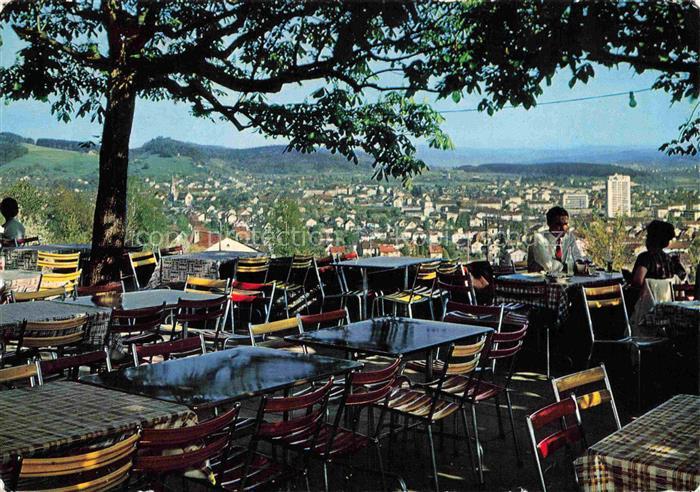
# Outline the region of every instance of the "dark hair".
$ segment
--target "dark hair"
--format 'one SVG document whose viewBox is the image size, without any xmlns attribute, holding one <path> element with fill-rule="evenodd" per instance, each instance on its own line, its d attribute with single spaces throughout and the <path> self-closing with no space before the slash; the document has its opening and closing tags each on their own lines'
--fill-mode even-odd
<svg viewBox="0 0 700 492">
<path fill-rule="evenodd" d="M 672 239 L 675 237 L 675 230 L 673 225 L 667 222 L 658 220 L 654 220 L 648 224 L 646 228 L 647 234 L 647 247 L 659 248 L 660 249 L 667 247 Z"/>
<path fill-rule="evenodd" d="M 6 219 L 10 219 L 16 217 L 19 211 L 19 207 L 17 201 L 13 198 L 9 197 L 5 197 L 0 203 L 0 212 Z"/>
<path fill-rule="evenodd" d="M 556 206 L 548 210 L 546 214 L 546 220 L 548 225 L 552 225 L 555 219 L 561 216 L 565 216 L 568 217 L 569 215 L 568 211 L 562 207 Z"/>
</svg>

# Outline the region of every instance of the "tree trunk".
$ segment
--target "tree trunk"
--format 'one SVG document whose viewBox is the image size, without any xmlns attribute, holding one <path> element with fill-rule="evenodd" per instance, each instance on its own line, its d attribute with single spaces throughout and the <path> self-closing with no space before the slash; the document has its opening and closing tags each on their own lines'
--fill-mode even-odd
<svg viewBox="0 0 700 492">
<path fill-rule="evenodd" d="M 126 230 L 127 178 L 130 137 L 134 115 L 136 94 L 133 85 L 131 76 L 115 69 L 111 74 L 101 144 L 99 163 L 99 181 L 93 226 L 91 259 L 89 277 L 91 284 L 118 279 L 124 250 Z"/>
</svg>

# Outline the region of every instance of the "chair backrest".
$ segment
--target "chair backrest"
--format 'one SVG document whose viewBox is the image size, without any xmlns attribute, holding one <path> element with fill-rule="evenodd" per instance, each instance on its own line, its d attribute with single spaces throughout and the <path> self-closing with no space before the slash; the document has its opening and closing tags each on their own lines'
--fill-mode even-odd
<svg viewBox="0 0 700 492">
<path fill-rule="evenodd" d="M 648 291 L 652 301 L 655 304 L 659 302 L 667 302 L 673 300 L 673 279 L 653 279 L 645 278 L 645 287 Z"/>
<path fill-rule="evenodd" d="M 175 321 L 185 327 L 193 327 L 205 329 L 221 330 L 228 313 L 230 299 L 228 295 L 209 300 L 191 300 L 181 299 L 178 301 Z"/>
<path fill-rule="evenodd" d="M 415 284 L 418 285 L 430 286 L 432 288 L 437 280 L 437 271 L 441 263 L 441 260 L 437 260 L 431 262 L 419 264 L 416 271 Z"/>
<path fill-rule="evenodd" d="M 474 304 L 475 296 L 473 292 L 473 288 L 469 285 L 448 283 L 438 280 L 436 287 L 446 299 L 453 300 L 468 304 Z"/>
<path fill-rule="evenodd" d="M 18 342 L 18 347 L 39 348 L 57 347 L 58 348 L 77 344 L 84 339 L 86 332 L 86 327 L 88 319 L 88 315 L 82 315 L 74 318 L 59 320 L 26 322 L 21 338 Z"/>
<path fill-rule="evenodd" d="M 226 295 L 229 290 L 230 279 L 211 279 L 187 275 L 187 278 L 184 289 L 185 292 L 204 293 L 219 294 Z"/>
<path fill-rule="evenodd" d="M 135 366 L 145 363 L 154 363 L 154 357 L 159 357 L 163 360 L 168 360 L 172 359 L 204 354 L 206 353 L 206 347 L 203 335 L 200 334 L 195 336 L 191 336 L 173 341 L 134 346 L 132 352 Z"/>
<path fill-rule="evenodd" d="M 51 290 L 61 286 L 65 287 L 66 293 L 73 294 L 79 283 L 82 272 L 83 271 L 79 269 L 77 271 L 69 273 L 43 273 L 40 280 L 39 291 Z"/>
<path fill-rule="evenodd" d="M 78 296 L 85 296 L 92 295 L 96 296 L 110 294 L 114 294 L 123 293 L 123 284 L 120 282 L 111 282 L 103 284 L 88 286 L 82 286 L 77 287 L 76 292 Z"/>
<path fill-rule="evenodd" d="M 210 419 L 192 426 L 163 429 L 144 429 L 139 447 L 139 453 L 134 463 L 134 471 L 149 477 L 157 477 L 165 473 L 177 472 L 200 467 L 209 460 L 214 461 L 219 461 L 221 468 L 217 476 L 221 477 L 226 463 L 225 459 L 235 428 L 236 421 L 240 411 L 240 405 L 236 404 L 229 410 Z M 215 460 L 219 456 L 223 459 Z"/>
<path fill-rule="evenodd" d="M 329 256 L 313 260 L 313 268 L 315 272 L 316 281 L 317 281 L 322 298 L 329 294 L 333 294 L 342 293 L 344 290 L 344 285 L 340 274 L 337 267 L 333 263 L 333 256 Z"/>
<path fill-rule="evenodd" d="M 259 324 L 249 324 L 249 332 L 252 346 L 260 345 L 264 346 L 265 344 L 264 340 L 270 335 L 275 335 L 276 337 L 283 336 L 287 334 L 296 334 L 302 332 L 300 325 L 296 317 Z M 257 342 L 255 337 L 263 337 L 263 342 Z"/>
<path fill-rule="evenodd" d="M 105 345 L 108 345 L 110 334 L 120 334 L 125 335 L 143 333 L 156 333 L 164 322 L 166 316 L 165 303 L 160 306 L 125 310 L 126 309 L 114 309 L 111 316 L 109 329 L 106 336 Z"/>
<path fill-rule="evenodd" d="M 91 367 L 91 372 L 97 366 L 104 366 L 108 372 L 112 370 L 111 363 L 107 349 L 103 350 L 83 353 L 76 355 L 60 357 L 56 359 L 43 360 L 39 362 L 39 378 L 40 384 L 44 384 L 46 378 L 67 371 L 66 377 L 69 379 L 77 380 L 79 373 L 79 368 L 85 366 Z"/>
<path fill-rule="evenodd" d="M 33 387 L 37 381 L 41 385 L 41 379 L 39 375 L 39 371 L 36 363 L 32 363 L 23 365 L 0 369 L 0 385 L 13 382 L 24 380 L 26 379 L 32 387 Z"/>
<path fill-rule="evenodd" d="M 22 458 L 18 467 L 19 471 L 11 485 L 11 490 L 17 490 L 17 480 L 40 479 L 44 488 L 31 487 L 32 490 L 56 490 L 56 481 L 69 484 L 59 490 L 72 491 L 84 491 L 110 490 L 127 483 L 132 467 L 132 463 L 140 436 L 138 432 L 118 442 L 99 450 L 70 456 L 43 458 Z"/>
<path fill-rule="evenodd" d="M 564 447 L 569 448 L 574 444 L 581 442 L 587 447 L 576 400 L 573 396 L 546 406 L 526 417 L 530 439 L 533 447 L 533 452 L 541 483 L 542 489 L 546 492 L 546 485 L 541 460 L 550 456 L 558 450 Z M 543 428 L 557 426 L 561 429 L 549 434 L 540 441 L 537 437 L 537 432 Z"/>
<path fill-rule="evenodd" d="M 67 273 L 75 272 L 79 269 L 80 257 L 80 253 L 51 253 L 39 251 L 37 254 L 37 267 L 41 270 L 46 272 Z"/>
<path fill-rule="evenodd" d="M 258 414 L 258 426 L 255 438 L 280 439 L 294 435 L 303 436 L 312 436 L 317 432 L 324 420 L 327 403 L 333 384 L 332 378 L 321 386 L 311 391 L 298 396 L 263 397 Z M 273 420 L 269 414 L 281 414 L 286 417 Z"/>
<path fill-rule="evenodd" d="M 691 301 L 696 299 L 696 284 L 673 284 L 672 287 L 673 301 Z"/>
<path fill-rule="evenodd" d="M 64 299 L 67 293 L 64 285 L 56 288 L 33 292 L 16 292 L 12 291 L 10 298 L 11 302 L 29 302 L 39 300 Z"/>
<path fill-rule="evenodd" d="M 466 265 L 467 270 L 471 277 L 478 304 L 484 304 L 488 305 L 493 303 L 494 289 L 494 281 L 493 266 L 487 261 L 481 260 L 471 262 Z"/>
<path fill-rule="evenodd" d="M 147 284 L 158 264 L 157 258 L 152 250 L 147 250 L 139 252 L 128 252 L 127 254 L 135 285 L 137 289 L 140 289 Z"/>
<path fill-rule="evenodd" d="M 314 259 L 312 255 L 303 255 L 295 254 L 292 259 L 289 269 L 289 272 L 286 281 L 287 284 L 305 285 L 306 281 L 308 277 L 308 273 L 312 266 Z"/>
<path fill-rule="evenodd" d="M 320 313 L 319 314 L 303 315 L 297 314 L 298 325 L 301 332 L 336 326 L 342 326 L 350 323 L 349 315 L 346 308 Z"/>
<path fill-rule="evenodd" d="M 596 287 L 582 287 L 583 302 L 592 341 L 599 339 L 613 340 L 631 336 L 631 330 L 622 287 L 619 283 Z M 619 328 L 620 332 L 616 333 L 611 330 L 615 327 Z"/>
<path fill-rule="evenodd" d="M 266 281 L 270 267 L 270 257 L 254 257 L 252 258 L 239 258 L 237 261 L 235 276 L 235 281 L 243 282 L 264 283 Z"/>
<path fill-rule="evenodd" d="M 180 255 L 184 253 L 184 249 L 182 245 L 171 246 L 173 247 L 164 248 L 160 248 L 159 251 L 159 257 L 161 258 L 167 256 L 169 256 Z"/>
<path fill-rule="evenodd" d="M 588 369 L 553 379 L 552 384 L 556 400 L 558 401 L 573 394 L 576 398 L 579 409 L 584 411 L 605 403 L 610 403 L 617 429 L 621 429 L 621 425 L 611 386 L 608 377 L 605 367 L 602 363 L 600 366 Z M 600 386 L 601 382 L 604 388 L 593 389 L 592 386 Z"/>
<path fill-rule="evenodd" d="M 501 331 L 505 311 L 503 305 L 495 306 L 486 306 L 467 304 L 454 301 L 449 301 L 445 304 L 443 316 L 444 321 L 453 323 L 472 324 L 491 327 L 497 332 Z"/>
</svg>

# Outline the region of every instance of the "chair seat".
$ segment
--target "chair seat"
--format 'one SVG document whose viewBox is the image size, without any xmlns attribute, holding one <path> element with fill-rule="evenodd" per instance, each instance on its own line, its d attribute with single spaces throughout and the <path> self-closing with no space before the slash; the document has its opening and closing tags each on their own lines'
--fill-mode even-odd
<svg viewBox="0 0 700 492">
<path fill-rule="evenodd" d="M 316 353 L 314 349 L 308 346 L 305 353 L 304 348 L 302 345 L 295 344 L 288 342 L 283 339 L 279 338 L 273 338 L 256 343 L 256 346 L 263 347 L 285 350 L 285 351 L 295 353 L 303 353 L 314 354 Z"/>
<path fill-rule="evenodd" d="M 432 396 L 423 391 L 413 389 L 397 388 L 389 398 L 388 409 L 408 414 L 415 417 L 420 417 L 427 418 L 431 408 Z M 432 417 L 432 421 L 437 421 L 450 415 L 459 409 L 458 405 L 443 399 L 438 399 L 435 406 L 435 410 Z"/>
<path fill-rule="evenodd" d="M 298 284 L 282 282 L 277 282 L 276 285 L 276 289 L 280 289 L 286 291 L 290 291 L 302 289 L 303 287 L 302 285 Z"/>
<path fill-rule="evenodd" d="M 631 337 L 633 338 L 629 341 L 641 349 L 648 348 L 668 344 L 672 341 L 668 338 L 662 337 Z"/>
<path fill-rule="evenodd" d="M 385 295 L 380 297 L 379 299 L 387 301 L 405 304 L 411 304 L 428 301 L 432 298 L 428 295 L 424 295 L 410 292 L 411 291 L 401 291 L 399 292 Z"/>
</svg>

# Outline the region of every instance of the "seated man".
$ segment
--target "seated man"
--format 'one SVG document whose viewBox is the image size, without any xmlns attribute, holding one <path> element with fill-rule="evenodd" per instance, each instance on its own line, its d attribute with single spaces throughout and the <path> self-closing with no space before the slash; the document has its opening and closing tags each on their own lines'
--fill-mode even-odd
<svg viewBox="0 0 700 492">
<path fill-rule="evenodd" d="M 567 272 L 573 274 L 573 266 L 576 260 L 582 257 L 573 234 L 569 232 L 569 214 L 563 207 L 555 206 L 548 211 L 546 216 L 548 231 L 535 233 L 533 240 L 528 249 L 528 272 L 538 272 L 543 270 L 547 272 L 560 272 L 564 270 L 564 266 L 567 265 Z"/>
<path fill-rule="evenodd" d="M 24 238 L 25 234 L 24 226 L 16 219 L 19 209 L 17 201 L 13 198 L 7 197 L 0 202 L 0 212 L 4 217 L 6 221 L 3 225 L 2 241 L 3 245 L 14 245 L 16 240 Z"/>
</svg>

